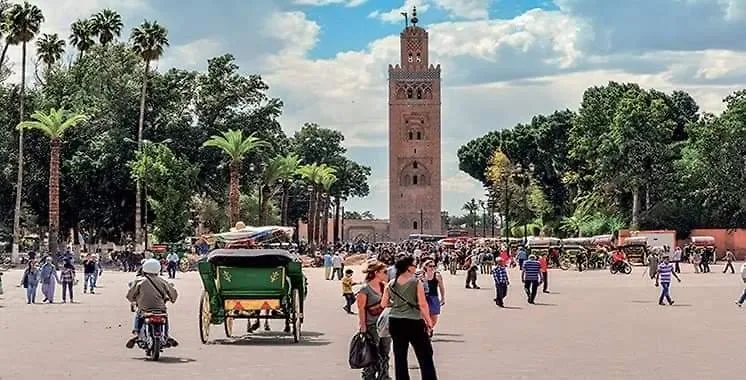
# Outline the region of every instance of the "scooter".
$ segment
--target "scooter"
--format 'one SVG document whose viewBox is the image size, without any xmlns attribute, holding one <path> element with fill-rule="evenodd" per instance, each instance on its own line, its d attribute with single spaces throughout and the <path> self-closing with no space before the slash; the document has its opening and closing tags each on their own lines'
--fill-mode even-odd
<svg viewBox="0 0 746 380">
<path fill-rule="evenodd" d="M 144 323 L 140 331 L 140 335 L 137 342 L 138 347 L 144 350 L 147 357 L 154 361 L 158 361 L 161 353 L 164 348 L 170 347 L 167 337 L 166 330 L 166 326 L 168 317 L 167 314 L 156 314 L 146 313 L 143 315 Z"/>
<path fill-rule="evenodd" d="M 620 262 L 612 264 L 609 268 L 612 275 L 613 274 L 622 273 L 627 275 L 631 274 L 632 270 L 632 266 L 626 261 L 620 261 Z"/>
</svg>

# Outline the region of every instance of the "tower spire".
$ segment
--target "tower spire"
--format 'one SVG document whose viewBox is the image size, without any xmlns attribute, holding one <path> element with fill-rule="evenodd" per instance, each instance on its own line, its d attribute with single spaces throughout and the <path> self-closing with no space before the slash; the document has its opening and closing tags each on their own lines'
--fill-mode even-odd
<svg viewBox="0 0 746 380">
<path fill-rule="evenodd" d="M 415 27 L 418 22 L 419 20 L 418 21 L 416 6 L 413 6 L 411 21 L 411 22 Z"/>
</svg>

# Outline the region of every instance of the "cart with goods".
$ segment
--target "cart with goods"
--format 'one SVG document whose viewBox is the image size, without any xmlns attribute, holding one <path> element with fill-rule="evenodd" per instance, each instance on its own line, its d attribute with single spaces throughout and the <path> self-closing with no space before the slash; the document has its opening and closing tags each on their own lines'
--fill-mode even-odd
<svg viewBox="0 0 746 380">
<path fill-rule="evenodd" d="M 199 322 L 201 342 L 208 343 L 211 326 L 223 324 L 226 337 L 233 337 L 235 320 L 247 320 L 247 325 L 251 326 L 250 319 L 279 319 L 285 321 L 285 332 L 292 335 L 294 343 L 301 340 L 301 326 L 303 322 L 304 301 L 307 294 L 307 284 L 299 256 L 286 250 L 272 249 L 238 249 L 224 248 L 212 251 L 207 258 L 199 263 L 198 267 L 204 290 L 200 303 Z"/>
<path fill-rule="evenodd" d="M 560 268 L 567 271 L 570 267 L 573 259 L 567 255 L 561 255 L 562 243 L 561 239 L 549 237 L 528 237 L 526 247 L 529 253 L 537 256 L 546 255 L 548 256 L 548 265 L 551 267 Z"/>
<path fill-rule="evenodd" d="M 624 238 L 618 248 L 623 252 L 630 263 L 634 262 L 640 264 L 646 264 L 650 250 L 648 246 L 648 238 L 644 236 L 633 236 Z"/>
<path fill-rule="evenodd" d="M 579 237 L 577 238 L 567 238 L 561 240 L 562 249 L 561 252 L 561 257 L 566 256 L 580 269 L 581 266 L 586 269 L 596 269 L 595 263 L 591 263 L 592 257 L 590 249 L 592 246 L 592 238 Z"/>
</svg>

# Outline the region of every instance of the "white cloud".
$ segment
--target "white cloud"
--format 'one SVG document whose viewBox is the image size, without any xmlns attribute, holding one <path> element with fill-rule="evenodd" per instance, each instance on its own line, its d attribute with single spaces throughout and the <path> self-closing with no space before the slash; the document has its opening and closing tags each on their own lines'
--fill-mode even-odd
<svg viewBox="0 0 746 380">
<path fill-rule="evenodd" d="M 168 52 L 162 60 L 158 63 L 158 67 L 165 69 L 176 67 L 187 70 L 199 70 L 204 68 L 207 58 L 218 56 L 228 52 L 221 42 L 216 38 L 203 38 L 183 44 L 169 47 Z"/>
<path fill-rule="evenodd" d="M 264 36 L 277 39 L 283 42 L 283 48 L 276 54 L 284 59 L 288 57 L 302 57 L 306 55 L 310 49 L 314 47 L 318 40 L 318 36 L 320 29 L 319 25 L 314 21 L 308 20 L 303 12 L 297 11 L 290 12 L 276 12 L 269 16 L 264 24 L 263 32 Z"/>
<path fill-rule="evenodd" d="M 303 5 L 320 6 L 324 6 L 338 4 L 343 4 L 347 7 L 355 7 L 364 4 L 368 0 L 295 0 L 294 4 Z"/>
<path fill-rule="evenodd" d="M 495 0 L 433 0 L 435 5 L 445 10 L 454 17 L 459 17 L 469 19 L 486 19 L 489 14 L 489 7 Z"/>
<path fill-rule="evenodd" d="M 400 7 L 386 11 L 377 10 L 369 14 L 369 17 L 376 18 L 389 23 L 398 23 L 403 21 L 402 12 L 407 12 L 408 17 L 412 18 L 412 11 L 413 7 L 417 7 L 418 17 L 427 11 L 430 7 L 428 0 L 405 0 L 404 4 Z"/>
</svg>

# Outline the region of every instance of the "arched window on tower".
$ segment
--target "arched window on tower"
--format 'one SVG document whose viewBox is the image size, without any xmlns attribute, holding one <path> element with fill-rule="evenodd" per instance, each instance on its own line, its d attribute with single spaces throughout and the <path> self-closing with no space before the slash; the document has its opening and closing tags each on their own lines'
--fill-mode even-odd
<svg viewBox="0 0 746 380">
<path fill-rule="evenodd" d="M 419 168 L 418 167 L 418 162 L 416 161 L 415 160 L 412 164 L 412 168 L 415 169 Z"/>
<path fill-rule="evenodd" d="M 418 223 L 419 222 L 415 221 L 413 223 L 413 230 L 417 230 L 418 228 Z"/>
<path fill-rule="evenodd" d="M 404 179 L 404 185 L 410 185 L 412 181 L 410 176 L 408 175 L 406 175 Z"/>
<path fill-rule="evenodd" d="M 420 175 L 420 181 L 419 179 L 420 184 L 425 185 L 426 183 L 426 179 L 425 175 Z"/>
<path fill-rule="evenodd" d="M 416 131 L 416 138 L 417 140 L 421 140 L 422 138 L 422 134 L 419 130 L 417 133 Z"/>
<path fill-rule="evenodd" d="M 414 59 L 411 52 L 410 54 L 409 52 L 408 57 L 408 62 L 411 63 L 415 60 Z"/>
<path fill-rule="evenodd" d="M 413 94 L 413 90 L 412 88 L 408 88 L 407 91 L 407 98 L 411 99 L 412 97 L 413 99 L 414 92 Z"/>
<path fill-rule="evenodd" d="M 413 133 L 411 130 L 408 134 L 408 136 L 409 140 L 413 140 Z M 419 131 L 418 133 L 418 140 L 419 138 Z"/>
<path fill-rule="evenodd" d="M 418 99 L 422 99 L 423 96 L 422 89 L 417 89 L 416 94 L 416 98 Z"/>
<path fill-rule="evenodd" d="M 418 63 L 422 61 L 420 53 L 417 53 L 416 56 L 416 62 L 418 62 Z"/>
<path fill-rule="evenodd" d="M 412 184 L 414 185 L 418 185 L 418 176 L 416 175 L 415 174 L 412 178 Z"/>
</svg>

